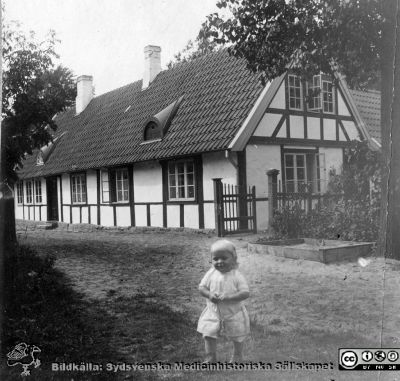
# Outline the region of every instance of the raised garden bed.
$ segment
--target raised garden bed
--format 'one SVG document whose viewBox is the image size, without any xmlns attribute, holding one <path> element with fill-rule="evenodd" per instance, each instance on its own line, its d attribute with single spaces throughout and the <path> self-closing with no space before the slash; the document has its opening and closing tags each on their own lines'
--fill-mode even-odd
<svg viewBox="0 0 400 381">
<path fill-rule="evenodd" d="M 294 259 L 301 259 L 329 263 L 343 261 L 349 261 L 356 260 L 360 257 L 368 256 L 371 252 L 373 243 L 369 242 L 358 242 L 334 240 L 324 240 L 308 238 L 302 238 L 300 239 L 272 240 L 260 240 L 256 242 L 248 244 L 248 252 L 253 253 L 260 253 L 269 254 L 282 257 Z"/>
</svg>

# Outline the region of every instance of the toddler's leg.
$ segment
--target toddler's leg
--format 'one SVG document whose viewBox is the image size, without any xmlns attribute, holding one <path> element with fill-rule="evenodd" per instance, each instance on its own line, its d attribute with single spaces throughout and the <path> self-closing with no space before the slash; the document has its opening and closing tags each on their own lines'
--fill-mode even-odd
<svg viewBox="0 0 400 381">
<path fill-rule="evenodd" d="M 234 352 L 230 362 L 242 362 L 243 360 L 243 342 L 233 341 L 234 347 Z"/>
<path fill-rule="evenodd" d="M 205 344 L 205 348 L 206 356 L 205 362 L 211 363 L 216 362 L 216 339 L 214 338 L 208 337 L 204 337 Z"/>
</svg>

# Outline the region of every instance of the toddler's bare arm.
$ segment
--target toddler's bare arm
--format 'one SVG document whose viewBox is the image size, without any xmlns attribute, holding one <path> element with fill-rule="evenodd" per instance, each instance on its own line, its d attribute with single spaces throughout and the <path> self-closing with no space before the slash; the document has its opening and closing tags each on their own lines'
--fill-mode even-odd
<svg viewBox="0 0 400 381">
<path fill-rule="evenodd" d="M 226 301 L 241 301 L 247 299 L 250 295 L 249 291 L 239 291 L 234 293 L 228 294 L 223 296 L 223 300 Z"/>
<path fill-rule="evenodd" d="M 217 303 L 221 300 L 220 299 L 216 294 L 212 294 L 206 287 L 199 287 L 199 291 L 202 296 L 207 298 L 211 300 L 211 302 L 216 303 Z"/>
</svg>

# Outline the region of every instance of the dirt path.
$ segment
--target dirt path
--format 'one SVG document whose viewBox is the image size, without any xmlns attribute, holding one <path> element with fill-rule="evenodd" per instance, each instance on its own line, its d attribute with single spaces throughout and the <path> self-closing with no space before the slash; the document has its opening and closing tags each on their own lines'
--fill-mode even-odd
<svg viewBox="0 0 400 381">
<path fill-rule="evenodd" d="M 329 266 L 314 262 L 285 259 L 258 254 L 247 254 L 247 239 L 231 239 L 237 247 L 241 270 L 249 281 L 252 296 L 248 303 L 252 321 L 257 329 L 247 345 L 248 357 L 254 361 L 311 361 L 334 362 L 335 372 L 323 375 L 337 377 L 337 351 L 339 347 L 382 346 L 400 346 L 397 330 L 400 323 L 399 313 L 399 265 L 385 265 L 382 259 L 373 259 L 368 266 L 362 267 L 356 263 L 333 264 Z M 204 300 L 198 295 L 197 286 L 201 278 L 210 265 L 209 246 L 218 238 L 202 233 L 171 231 L 111 231 L 79 232 L 34 230 L 22 234 L 20 240 L 36 247 L 40 253 L 55 255 L 57 267 L 68 275 L 76 289 L 84 294 L 86 298 L 102 303 L 109 308 L 109 313 L 123 316 L 133 311 L 116 311 L 115 306 L 122 300 L 140 296 L 144 301 L 168 306 L 175 311 L 184 313 L 188 318 L 187 326 L 192 324 L 193 339 L 187 338 L 194 352 L 189 357 L 193 360 L 202 355 L 201 341 L 195 333 L 195 323 L 204 305 Z M 117 341 L 115 345 L 118 350 L 129 358 L 134 347 Z M 167 359 L 168 343 L 164 342 L 165 351 L 158 352 L 160 359 Z M 128 338 L 131 334 L 128 323 L 119 327 Z M 225 359 L 229 354 L 225 344 L 223 348 Z"/>
</svg>

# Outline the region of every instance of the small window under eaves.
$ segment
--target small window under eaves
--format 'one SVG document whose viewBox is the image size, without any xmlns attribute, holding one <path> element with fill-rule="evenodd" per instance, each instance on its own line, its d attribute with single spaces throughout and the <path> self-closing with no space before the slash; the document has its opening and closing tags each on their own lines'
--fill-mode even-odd
<svg viewBox="0 0 400 381">
<path fill-rule="evenodd" d="M 156 123 L 152 121 L 153 122 L 149 122 L 146 127 L 144 133 L 144 140 L 146 141 L 150 141 L 154 140 L 161 139 L 161 127 Z"/>
</svg>

